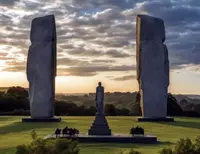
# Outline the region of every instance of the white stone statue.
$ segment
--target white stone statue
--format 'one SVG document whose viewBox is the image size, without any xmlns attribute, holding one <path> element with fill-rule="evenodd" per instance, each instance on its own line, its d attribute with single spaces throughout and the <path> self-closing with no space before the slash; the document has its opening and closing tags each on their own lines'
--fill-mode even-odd
<svg viewBox="0 0 200 154">
<path fill-rule="evenodd" d="M 99 81 L 98 86 L 96 89 L 96 99 L 95 97 L 96 105 L 97 113 L 95 114 L 100 115 L 104 115 L 104 88 L 105 87 L 101 86 L 101 81 L 100 83 Z"/>
</svg>

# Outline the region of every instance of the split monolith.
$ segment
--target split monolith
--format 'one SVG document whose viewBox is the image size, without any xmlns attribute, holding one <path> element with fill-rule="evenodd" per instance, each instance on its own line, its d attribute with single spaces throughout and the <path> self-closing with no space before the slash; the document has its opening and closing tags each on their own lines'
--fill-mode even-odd
<svg viewBox="0 0 200 154">
<path fill-rule="evenodd" d="M 143 117 L 138 119 L 138 121 L 173 121 L 173 118 L 167 117 L 167 101 L 169 81 L 169 68 L 168 51 L 166 45 L 164 44 L 165 38 L 165 31 L 164 22 L 162 19 L 153 17 L 146 15 L 137 15 L 136 34 L 136 40 L 137 50 L 136 54 L 137 68 L 137 78 L 139 85 L 139 90 L 141 98 L 140 103 L 141 108 Z"/>
<path fill-rule="evenodd" d="M 61 120 L 60 118 L 55 118 L 54 115 L 55 88 L 56 66 L 56 45 L 57 41 L 56 34 L 56 28 L 55 19 L 54 15 L 47 15 L 49 16 L 38 17 L 32 20 L 31 31 L 30 36 L 31 44 L 28 51 L 27 66 L 27 77 L 29 84 L 29 96 L 30 106 L 31 118 L 24 118 L 22 121 L 24 122 L 31 121 L 48 121 L 57 122 Z"/>
</svg>

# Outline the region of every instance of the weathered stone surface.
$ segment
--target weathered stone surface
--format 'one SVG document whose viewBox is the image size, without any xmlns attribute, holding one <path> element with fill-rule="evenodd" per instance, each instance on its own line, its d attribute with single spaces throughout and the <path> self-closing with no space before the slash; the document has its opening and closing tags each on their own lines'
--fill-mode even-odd
<svg viewBox="0 0 200 154">
<path fill-rule="evenodd" d="M 54 116 L 54 111 L 53 107 L 55 96 L 55 87 L 56 65 L 56 30 L 55 19 L 54 15 L 47 15 L 49 16 L 40 17 L 33 19 L 31 27 L 31 33 L 30 38 L 31 42 L 31 46 L 29 47 L 27 65 L 27 78 L 29 82 L 29 95 L 31 114 L 31 118 L 50 118 Z"/>
<path fill-rule="evenodd" d="M 167 117 L 167 95 L 169 83 L 169 64 L 167 47 L 163 43 L 165 39 L 165 30 L 164 23 L 162 19 L 152 17 L 145 15 L 138 15 L 137 18 L 136 40 L 137 46 L 137 54 L 136 58 L 137 64 L 137 79 L 139 84 L 139 88 L 141 96 L 141 106 L 143 117 L 152 118 L 163 117 Z"/>
</svg>

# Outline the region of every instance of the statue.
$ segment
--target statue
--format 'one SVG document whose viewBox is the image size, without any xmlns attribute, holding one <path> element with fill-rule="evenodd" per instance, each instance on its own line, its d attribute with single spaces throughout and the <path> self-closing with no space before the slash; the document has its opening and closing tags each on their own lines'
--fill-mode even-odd
<svg viewBox="0 0 200 154">
<path fill-rule="evenodd" d="M 97 113 L 95 114 L 99 115 L 103 115 L 104 113 L 104 88 L 101 84 L 101 81 L 100 83 L 99 81 L 98 86 L 96 89 L 96 99 L 95 97 L 96 105 Z"/>
<path fill-rule="evenodd" d="M 99 81 L 98 86 L 96 89 L 96 96 L 95 100 L 96 102 L 96 106 L 97 112 L 95 116 L 95 119 L 92 125 L 88 131 L 88 134 L 91 135 L 111 135 L 111 129 L 109 127 L 108 123 L 104 114 L 104 88 L 101 84 L 101 81 L 100 83 Z"/>
</svg>

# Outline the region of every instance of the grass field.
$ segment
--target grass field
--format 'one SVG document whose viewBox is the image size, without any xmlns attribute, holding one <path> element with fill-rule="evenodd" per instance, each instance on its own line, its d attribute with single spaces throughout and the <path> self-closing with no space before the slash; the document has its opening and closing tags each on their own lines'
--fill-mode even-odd
<svg viewBox="0 0 200 154">
<path fill-rule="evenodd" d="M 160 143 L 156 145 L 122 144 L 100 144 L 96 143 L 92 144 L 80 144 L 81 154 L 113 154 L 117 153 L 121 150 L 125 151 L 131 149 L 129 148 L 134 148 L 139 151 L 145 154 L 157 154 L 160 149 L 165 146 L 173 146 L 173 144 L 181 138 L 189 137 L 189 138 L 193 139 L 199 134 L 200 136 L 200 118 L 175 118 L 176 122 L 170 123 L 139 123 L 135 121 L 136 117 L 107 117 L 108 121 L 113 133 L 129 133 L 130 128 L 137 125 L 144 127 L 145 131 L 149 134 L 156 134 Z M 0 154 L 15 154 L 15 147 L 20 144 L 25 144 L 30 142 L 31 140 L 30 132 L 35 129 L 40 138 L 41 137 L 53 133 L 56 127 L 62 128 L 65 126 L 74 127 L 79 129 L 81 133 L 86 133 L 92 122 L 94 117 L 62 117 L 63 121 L 60 123 L 21 123 L 21 117 L 17 116 L 7 116 L 3 117 L 0 117 Z"/>
</svg>

